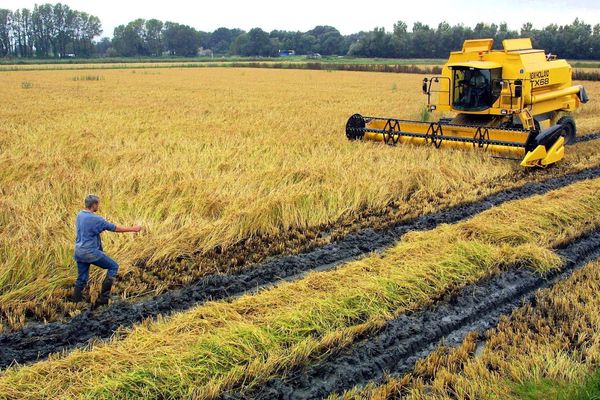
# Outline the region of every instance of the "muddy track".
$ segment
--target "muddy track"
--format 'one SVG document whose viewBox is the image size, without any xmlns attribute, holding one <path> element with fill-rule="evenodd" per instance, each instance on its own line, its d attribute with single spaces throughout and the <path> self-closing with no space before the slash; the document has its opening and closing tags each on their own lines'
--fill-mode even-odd
<svg viewBox="0 0 600 400">
<path fill-rule="evenodd" d="M 540 182 L 530 182 L 521 187 L 502 191 L 475 202 L 457 206 L 410 220 L 379 231 L 366 229 L 348 235 L 334 242 L 298 255 L 279 257 L 233 274 L 206 276 L 194 284 L 185 288 L 171 291 L 137 303 L 119 301 L 106 308 L 95 311 L 85 311 L 67 321 L 32 325 L 17 332 L 0 334 L 0 369 L 15 363 L 23 364 L 46 358 L 49 354 L 84 347 L 94 340 L 110 338 L 119 328 L 127 328 L 146 319 L 181 311 L 210 300 L 223 299 L 239 295 L 286 280 L 296 279 L 309 271 L 329 269 L 349 260 L 355 259 L 374 251 L 380 251 L 397 242 L 402 235 L 408 231 L 431 229 L 442 223 L 453 223 L 470 217 L 506 202 L 545 193 L 575 182 L 600 177 L 600 166 Z"/>
<path fill-rule="evenodd" d="M 369 337 L 362 337 L 348 348 L 304 369 L 288 374 L 288 378 L 272 380 L 252 391 L 222 395 L 221 400 L 246 399 L 321 399 L 332 393 L 340 393 L 357 385 L 382 382 L 384 374 L 398 375 L 411 371 L 418 359 L 427 356 L 442 342 L 453 347 L 460 344 L 468 332 L 476 331 L 482 333 L 498 323 L 500 316 L 507 314 L 532 298 L 537 290 L 548 287 L 566 278 L 576 270 L 600 256 L 600 228 L 555 251 L 567 260 L 563 269 L 544 276 L 527 269 L 515 268 L 491 277 L 463 289 L 446 301 L 415 313 L 403 315 L 389 322 L 380 330 Z"/>
<path fill-rule="evenodd" d="M 595 134 L 590 134 L 582 136 L 579 136 L 575 138 L 574 144 L 578 143 L 591 141 L 600 139 L 600 133 L 593 133 Z"/>
</svg>

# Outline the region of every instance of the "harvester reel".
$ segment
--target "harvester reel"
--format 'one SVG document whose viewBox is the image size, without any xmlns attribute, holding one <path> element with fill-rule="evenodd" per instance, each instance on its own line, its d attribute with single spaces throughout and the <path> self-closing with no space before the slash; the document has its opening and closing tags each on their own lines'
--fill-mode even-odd
<svg viewBox="0 0 600 400">
<path fill-rule="evenodd" d="M 396 133 L 401 131 L 400 123 L 396 120 L 388 120 L 383 130 L 389 133 L 383 133 L 384 143 L 390 145 L 397 145 L 401 137 Z"/>
<path fill-rule="evenodd" d="M 489 129 L 486 127 L 478 127 L 476 132 L 473 138 L 477 140 L 473 142 L 473 147 L 474 149 L 478 148 L 487 151 L 490 144 L 490 140 Z"/>
<path fill-rule="evenodd" d="M 436 148 L 440 148 L 442 144 L 443 138 L 443 129 L 441 124 L 437 123 L 431 123 L 427 131 L 426 143 L 432 143 Z"/>
</svg>

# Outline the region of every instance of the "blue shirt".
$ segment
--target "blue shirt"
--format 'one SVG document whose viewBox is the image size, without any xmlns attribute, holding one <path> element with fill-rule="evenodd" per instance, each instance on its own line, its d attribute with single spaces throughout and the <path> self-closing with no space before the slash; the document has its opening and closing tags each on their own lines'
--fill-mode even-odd
<svg viewBox="0 0 600 400">
<path fill-rule="evenodd" d="M 87 210 L 82 210 L 77 214 L 76 221 L 76 237 L 74 258 L 76 261 L 87 262 L 97 261 L 103 254 L 102 244 L 100 234 L 104 231 L 116 231 L 116 225 L 109 222 L 103 218 Z"/>
</svg>

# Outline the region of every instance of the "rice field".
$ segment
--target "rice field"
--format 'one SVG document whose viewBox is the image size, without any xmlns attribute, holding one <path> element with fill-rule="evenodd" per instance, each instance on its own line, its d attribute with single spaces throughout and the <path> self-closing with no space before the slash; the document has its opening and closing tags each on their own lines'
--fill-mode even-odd
<svg viewBox="0 0 600 400">
<path fill-rule="evenodd" d="M 72 259 L 74 217 L 86 193 L 97 193 L 102 199 L 101 213 L 110 220 L 125 224 L 142 224 L 148 229 L 139 236 L 105 236 L 105 247 L 121 263 L 122 294 L 137 295 L 168 286 L 168 281 L 141 283 L 139 278 L 128 285 L 128 275 L 144 275 L 146 266 L 160 262 L 160 269 L 170 268 L 163 263 L 220 247 L 224 249 L 247 238 L 264 238 L 268 240 L 290 231 L 325 226 L 365 210 L 379 209 L 393 201 L 412 198 L 414 202 L 433 201 L 450 192 L 455 201 L 463 201 L 466 184 L 472 188 L 471 195 L 489 180 L 508 176 L 515 167 L 483 156 L 458 153 L 444 155 L 422 148 L 410 150 L 412 156 L 399 158 L 397 149 L 349 144 L 342 131 L 350 110 L 392 113 L 398 110 L 417 118 L 419 105 L 408 100 L 420 78 L 408 76 L 397 82 L 393 76 L 317 72 L 245 70 L 170 70 L 149 76 L 135 71 L 99 71 L 97 80 L 73 79 L 83 74 L 63 71 L 1 74 L 3 108 L 0 117 L 5 122 L 0 129 L 0 178 L 2 182 L 0 249 L 0 300 L 3 325 L 22 326 L 24 308 L 42 318 L 53 319 L 55 307 L 46 299 L 61 298 L 73 282 L 74 266 Z M 27 80 L 33 87 L 24 90 L 20 84 Z M 178 280 L 195 276 L 181 272 Z M 389 101 L 390 94 L 399 97 L 395 103 Z M 212 271 L 195 269 L 196 275 Z M 400 172 L 390 174 L 391 166 Z"/>
<path fill-rule="evenodd" d="M 218 399 L 225 395 L 247 399 L 269 381 L 302 376 L 305 367 L 321 362 L 367 338 L 398 317 L 432 307 L 472 285 L 521 267 L 540 276 L 555 274 L 568 264 L 559 251 L 600 228 L 600 140 L 568 146 L 565 161 L 547 170 L 524 171 L 515 161 L 494 158 L 486 153 L 348 142 L 343 129 L 352 113 L 419 119 L 424 116 L 420 75 L 357 72 L 232 68 L 95 68 L 85 65 L 78 69 L 0 71 L 0 227 L 0 345 L 36 329 L 37 324 L 94 317 L 86 304 L 67 301 L 76 275 L 73 251 L 75 216 L 88 192 L 101 197 L 100 214 L 121 225 L 143 224 L 145 231 L 136 235 L 103 234 L 104 249 L 121 264 L 114 297 L 145 306 L 154 296 L 186 288 L 205 277 L 232 276 L 272 260 L 314 249 L 335 252 L 340 238 L 372 231 L 385 232 L 398 225 L 457 208 L 456 224 L 428 223 L 395 239 L 392 245 L 378 247 L 378 254 L 361 249 L 361 256 L 304 275 L 221 300 L 201 302 L 188 309 L 116 329 L 113 339 L 67 349 L 30 365 L 15 365 L 0 371 L 0 399 L 95 398 Z M 393 398 L 410 392 L 416 399 L 431 393 L 453 397 L 447 382 L 462 382 L 460 394 L 484 393 L 489 387 L 480 359 L 472 358 L 480 336 L 473 334 L 459 348 L 442 348 L 417 363 L 414 373 L 331 395 L 346 398 Z M 554 340 L 541 341 L 540 337 L 526 336 L 532 351 L 514 362 L 525 370 L 546 355 L 572 369 L 571 375 L 494 375 L 495 394 L 518 397 L 520 388 L 547 378 L 564 385 L 592 372 L 595 361 L 564 361 Z M 600 107 L 594 100 L 575 113 L 580 136 L 600 132 Z M 493 196 L 503 200 L 470 215 L 461 207 Z M 87 297 L 94 302 L 104 272 L 94 268 Z M 515 323 L 506 319 L 484 339 L 489 343 Z M 600 96 L 600 82 L 584 82 L 590 98 Z M 533 306 L 513 313 L 514 318 L 544 311 Z M 460 357 L 461 368 L 473 362 L 478 375 L 454 368 Z M 492 347 L 483 359 L 496 361 L 499 351 Z M 531 329 L 531 323 L 521 331 L 514 328 L 503 340 Z M 564 179 L 565 187 L 557 189 L 552 179 Z"/>
<path fill-rule="evenodd" d="M 122 224 L 143 224 L 147 229 L 141 236 L 105 236 L 106 249 L 122 264 L 118 293 L 127 297 L 159 292 L 214 271 L 216 267 L 199 262 L 171 275 L 168 262 L 229 247 L 249 239 L 258 248 L 285 235 L 312 240 L 309 230 L 335 224 L 398 202 L 405 216 L 472 199 L 511 182 L 518 170 L 515 165 L 478 154 L 455 152 L 440 153 L 427 148 L 393 149 L 375 145 L 348 143 L 342 133 L 348 114 L 358 111 L 381 115 L 402 115 L 417 119 L 420 113 L 419 76 L 311 71 L 281 71 L 222 69 L 167 69 L 158 71 L 118 70 L 77 73 L 69 71 L 10 72 L 0 75 L 3 124 L 0 128 L 0 172 L 2 196 L 0 206 L 0 307 L 2 327 L 19 327 L 25 323 L 25 313 L 47 321 L 75 311 L 75 307 L 62 301 L 73 281 L 74 267 L 72 256 L 74 216 L 86 193 L 96 193 L 102 197 L 102 216 Z M 593 104 L 581 113 L 579 123 L 582 132 L 592 132 L 595 121 Z M 234 254 L 228 260 L 233 267 L 246 261 Z M 600 86 L 588 85 L 591 96 Z M 575 155 L 572 162 L 590 162 Z"/>
</svg>

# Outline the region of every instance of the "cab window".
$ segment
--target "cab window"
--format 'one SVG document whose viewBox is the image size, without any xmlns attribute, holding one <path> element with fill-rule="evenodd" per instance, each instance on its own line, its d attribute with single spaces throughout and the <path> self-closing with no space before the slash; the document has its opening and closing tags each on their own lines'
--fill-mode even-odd
<svg viewBox="0 0 600 400">
<path fill-rule="evenodd" d="M 501 68 L 491 69 L 482 69 L 467 67 L 453 67 L 453 108 L 458 110 L 473 111 L 483 111 L 493 106 L 500 96 L 501 88 L 500 82 L 502 77 Z"/>
</svg>

